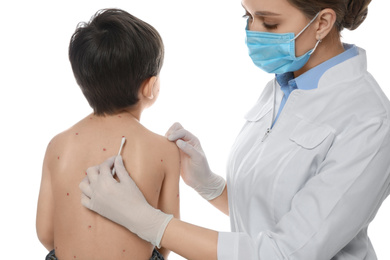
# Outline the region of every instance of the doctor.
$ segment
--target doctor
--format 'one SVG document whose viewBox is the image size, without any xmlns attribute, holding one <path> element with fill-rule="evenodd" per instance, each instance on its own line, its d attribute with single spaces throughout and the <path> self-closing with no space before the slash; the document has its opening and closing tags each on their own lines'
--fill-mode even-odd
<svg viewBox="0 0 390 260">
<path fill-rule="evenodd" d="M 377 259 L 367 234 L 368 226 L 375 216 L 381 204 L 389 193 L 390 173 L 390 103 L 374 79 L 367 71 L 365 51 L 353 45 L 340 43 L 340 31 L 345 28 L 354 30 L 364 21 L 370 0 L 242 0 L 247 17 L 246 40 L 250 56 L 256 66 L 277 76 L 266 86 L 256 103 L 246 116 L 247 120 L 233 146 L 228 164 L 227 181 L 210 170 L 198 139 L 178 124 L 174 124 L 167 132 L 167 138 L 175 142 L 181 150 L 182 179 L 219 209 L 230 216 L 232 232 L 226 233 L 209 230 L 183 222 L 155 209 L 149 205 L 126 171 L 120 157 L 111 158 L 99 166 L 88 169 L 88 177 L 79 185 L 83 193 L 82 205 L 124 226 L 142 238 L 156 245 L 165 247 L 189 259 L 269 260 L 273 259 L 328 260 Z M 120 183 L 113 179 L 109 173 L 114 164 Z"/>
</svg>

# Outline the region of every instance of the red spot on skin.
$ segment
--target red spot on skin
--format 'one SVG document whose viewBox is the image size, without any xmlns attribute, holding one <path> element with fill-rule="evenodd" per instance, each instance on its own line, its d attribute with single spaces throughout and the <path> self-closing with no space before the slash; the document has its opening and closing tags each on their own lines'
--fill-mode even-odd
<svg viewBox="0 0 390 260">
<path fill-rule="evenodd" d="M 103 151 L 106 151 L 106 148 L 103 148 Z"/>
<path fill-rule="evenodd" d="M 67 193 L 67 196 L 69 196 L 69 193 Z"/>
<path fill-rule="evenodd" d="M 57 159 L 59 160 L 60 158 L 58 155 Z"/>
<path fill-rule="evenodd" d="M 163 159 L 161 159 L 161 162 L 163 162 Z"/>
<path fill-rule="evenodd" d="M 73 257 L 76 258 L 76 256 Z"/>
<path fill-rule="evenodd" d="M 85 175 L 87 175 L 87 172 L 85 172 Z"/>
<path fill-rule="evenodd" d="M 125 249 L 123 249 L 123 252 L 125 252 Z"/>
<path fill-rule="evenodd" d="M 58 248 L 56 245 L 55 249 L 57 250 Z"/>
<path fill-rule="evenodd" d="M 91 225 L 89 225 L 88 227 L 90 230 L 91 226 Z"/>
<path fill-rule="evenodd" d="M 122 136 L 122 138 L 124 137 L 126 136 Z"/>
<path fill-rule="evenodd" d="M 91 120 L 92 120 L 92 117 L 88 118 Z"/>
<path fill-rule="evenodd" d="M 120 117 L 122 116 L 118 115 L 119 118 L 122 118 Z"/>
<path fill-rule="evenodd" d="M 75 135 L 78 135 L 78 133 L 75 133 Z"/>
<path fill-rule="evenodd" d="M 177 198 L 179 198 L 179 194 L 177 194 Z"/>
</svg>

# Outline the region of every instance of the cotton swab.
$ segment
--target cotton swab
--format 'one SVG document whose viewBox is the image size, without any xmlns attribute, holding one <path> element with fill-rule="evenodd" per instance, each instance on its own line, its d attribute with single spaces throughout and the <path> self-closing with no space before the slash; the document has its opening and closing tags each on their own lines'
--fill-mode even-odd
<svg viewBox="0 0 390 260">
<path fill-rule="evenodd" d="M 120 147 L 118 154 L 119 156 L 121 154 L 122 150 L 123 147 L 126 140 L 125 136 L 124 138 L 123 136 L 122 139 Z M 114 176 L 116 171 L 115 172 L 115 168 L 113 168 L 112 171 L 112 176 Z"/>
</svg>

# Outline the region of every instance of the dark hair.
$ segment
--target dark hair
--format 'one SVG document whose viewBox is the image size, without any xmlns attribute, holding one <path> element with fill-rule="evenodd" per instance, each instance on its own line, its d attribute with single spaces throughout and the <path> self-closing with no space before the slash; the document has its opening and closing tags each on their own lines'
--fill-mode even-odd
<svg viewBox="0 0 390 260">
<path fill-rule="evenodd" d="M 330 8 L 334 10 L 337 16 L 335 24 L 336 27 L 339 32 L 345 28 L 351 30 L 358 28 L 360 24 L 364 21 L 367 16 L 368 10 L 368 6 L 371 0 L 288 0 L 290 3 L 302 11 L 308 18 L 312 18 L 320 11 L 326 8 Z"/>
<path fill-rule="evenodd" d="M 158 75 L 162 67 L 164 55 L 164 48 L 162 40 L 158 32 L 149 24 L 120 9 L 104 9 L 97 12 L 88 23 L 80 23 L 71 38 L 69 48 L 69 58 L 75 78 L 83 93 L 96 115 L 113 114 L 119 110 L 133 105 L 138 102 L 138 92 L 143 82 L 150 77 Z"/>
</svg>

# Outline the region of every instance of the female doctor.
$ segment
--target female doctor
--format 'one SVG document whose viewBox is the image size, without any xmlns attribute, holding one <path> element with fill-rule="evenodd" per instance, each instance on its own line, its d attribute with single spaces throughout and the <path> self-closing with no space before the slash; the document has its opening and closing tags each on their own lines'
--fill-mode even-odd
<svg viewBox="0 0 390 260">
<path fill-rule="evenodd" d="M 167 132 L 167 138 L 175 142 L 181 151 L 182 179 L 216 207 L 230 216 L 232 232 L 220 233 L 183 222 L 150 206 L 128 174 L 124 167 L 120 156 L 111 158 L 99 166 L 88 169 L 88 177 L 79 185 L 83 193 L 82 205 L 122 225 L 158 247 L 162 246 L 190 259 L 268 260 L 273 259 L 326 260 L 333 259 L 342 260 L 357 259 L 374 260 L 376 256 L 367 234 L 367 228 L 389 192 L 390 172 L 390 103 L 374 79 L 367 71 L 365 51 L 355 46 L 341 43 L 340 32 L 343 28 L 354 30 L 364 21 L 370 0 L 242 0 L 247 17 L 246 40 L 250 56 L 256 66 L 276 76 L 266 87 L 255 105 L 246 115 L 247 120 L 233 146 L 228 164 L 227 181 L 210 170 L 198 139 L 178 124 L 174 124 Z M 110 173 L 112 166 L 116 168 L 119 182 L 113 179 Z"/>
</svg>

